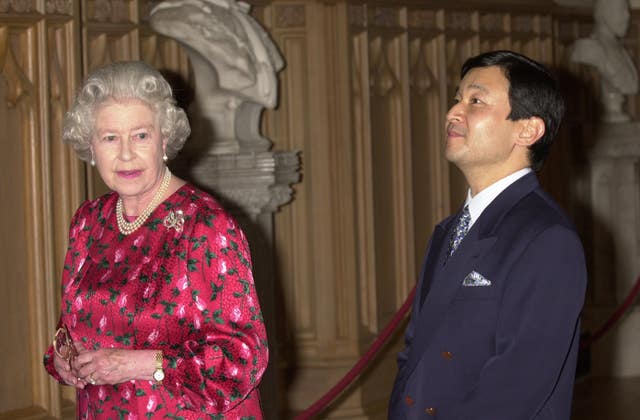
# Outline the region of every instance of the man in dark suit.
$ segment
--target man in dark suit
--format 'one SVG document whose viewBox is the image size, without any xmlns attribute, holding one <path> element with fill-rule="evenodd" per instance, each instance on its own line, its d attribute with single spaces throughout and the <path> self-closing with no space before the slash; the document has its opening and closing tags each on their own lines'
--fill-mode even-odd
<svg viewBox="0 0 640 420">
<path fill-rule="evenodd" d="M 564 103 L 553 78 L 542 65 L 521 55 L 508 51 L 494 51 L 470 58 L 463 66 L 454 104 L 446 116 L 446 157 L 462 171 L 469 185 L 468 195 L 462 210 L 438 224 L 431 238 L 417 288 L 410 322 L 406 332 L 406 347 L 398 356 L 399 368 L 390 402 L 389 418 L 393 420 L 435 418 L 439 420 L 569 420 L 579 339 L 579 316 L 583 304 L 587 279 L 583 250 L 574 228 L 563 211 L 541 188 L 533 171 L 539 169 L 548 152 L 564 113 Z"/>
</svg>

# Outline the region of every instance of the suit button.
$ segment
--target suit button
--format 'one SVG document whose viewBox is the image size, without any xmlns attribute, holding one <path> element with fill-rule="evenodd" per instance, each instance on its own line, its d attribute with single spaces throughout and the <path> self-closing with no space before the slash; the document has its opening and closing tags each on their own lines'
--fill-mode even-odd
<svg viewBox="0 0 640 420">
<path fill-rule="evenodd" d="M 443 351 L 441 354 L 443 358 L 447 360 L 451 360 L 453 358 L 453 354 L 451 352 L 447 351 Z"/>
<path fill-rule="evenodd" d="M 405 399 L 405 401 L 408 406 L 412 406 L 414 404 L 414 400 L 410 397 L 412 396 L 406 396 Z"/>
<path fill-rule="evenodd" d="M 425 413 L 430 416 L 435 416 L 436 412 L 436 409 L 432 407 L 430 407 L 425 409 Z"/>
</svg>

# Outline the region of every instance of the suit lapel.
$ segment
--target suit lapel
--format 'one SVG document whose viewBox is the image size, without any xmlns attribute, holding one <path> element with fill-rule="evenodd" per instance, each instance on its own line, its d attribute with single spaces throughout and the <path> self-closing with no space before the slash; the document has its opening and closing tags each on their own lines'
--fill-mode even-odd
<svg viewBox="0 0 640 420">
<path fill-rule="evenodd" d="M 425 299 L 428 294 L 432 284 L 435 273 L 442 266 L 443 250 L 445 247 L 445 241 L 449 229 L 448 227 L 449 223 L 444 222 L 437 225 L 434 231 L 432 239 L 424 265 L 421 273 L 422 285 L 420 292 L 420 307 L 422 307 Z"/>
<path fill-rule="evenodd" d="M 465 276 L 475 268 L 479 260 L 490 251 L 497 238 L 494 235 L 496 228 L 511 208 L 527 194 L 539 186 L 538 182 L 534 174 L 530 173 L 519 179 L 501 193 L 482 213 L 456 251 L 443 267 L 442 262 L 446 246 L 446 239 L 452 223 L 457 218 L 449 218 L 436 227 L 423 271 L 423 285 L 420 298 L 422 304 L 418 313 L 419 320 L 409 357 L 403 369 L 403 376 L 410 373 L 423 355 L 425 349 L 440 327 L 450 305 L 461 285 Z"/>
</svg>

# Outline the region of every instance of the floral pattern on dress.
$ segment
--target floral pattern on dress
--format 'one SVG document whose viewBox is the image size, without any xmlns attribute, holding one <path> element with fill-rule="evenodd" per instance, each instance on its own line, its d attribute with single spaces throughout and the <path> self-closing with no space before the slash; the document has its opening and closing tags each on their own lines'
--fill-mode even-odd
<svg viewBox="0 0 640 420">
<path fill-rule="evenodd" d="M 241 229 L 210 195 L 186 184 L 156 208 L 145 224 L 127 237 L 118 232 L 115 214 L 117 194 L 111 193 L 82 205 L 72 219 L 62 281 L 62 304 L 59 325 L 66 325 L 73 340 L 82 341 L 86 348 L 158 349 L 163 351 L 165 378 L 161 384 L 146 380 L 135 380 L 113 385 L 88 385 L 77 393 L 78 419 L 203 419 L 262 419 L 257 387 L 267 365 L 268 351 L 265 329 L 252 275 L 248 244 Z M 164 226 L 163 221 L 174 209 L 183 211 L 184 226 L 181 230 Z M 45 355 L 45 365 L 50 374 L 61 381 L 53 365 L 51 346 Z"/>
</svg>

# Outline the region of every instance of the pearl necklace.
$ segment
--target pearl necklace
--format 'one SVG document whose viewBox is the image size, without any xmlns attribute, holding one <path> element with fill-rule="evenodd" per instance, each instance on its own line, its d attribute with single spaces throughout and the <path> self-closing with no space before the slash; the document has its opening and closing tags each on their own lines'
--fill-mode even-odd
<svg viewBox="0 0 640 420">
<path fill-rule="evenodd" d="M 116 208 L 116 214 L 117 222 L 120 233 L 126 236 L 132 233 L 144 224 L 153 211 L 160 203 L 168 188 L 172 176 L 168 167 L 167 167 L 161 184 L 149 205 L 144 210 L 133 222 L 127 222 L 123 214 L 123 205 L 121 196 L 118 198 Z"/>
</svg>

